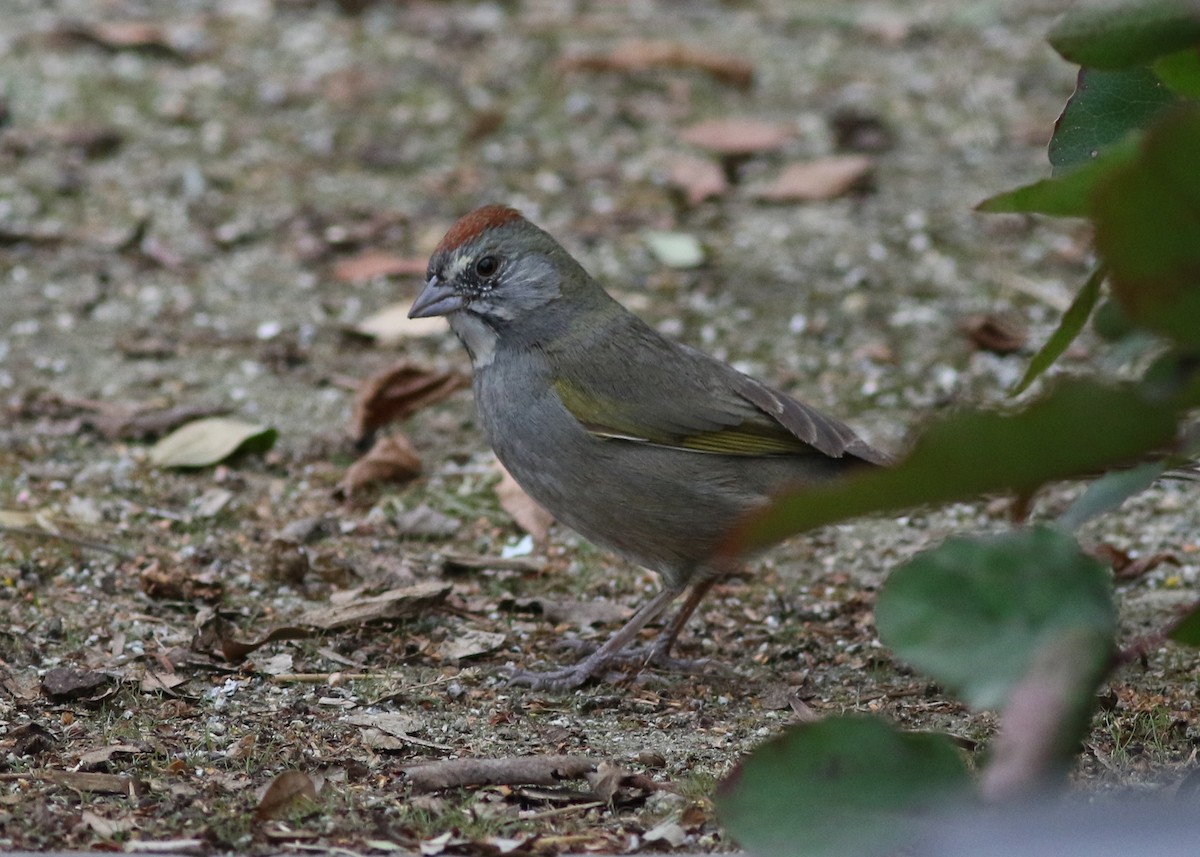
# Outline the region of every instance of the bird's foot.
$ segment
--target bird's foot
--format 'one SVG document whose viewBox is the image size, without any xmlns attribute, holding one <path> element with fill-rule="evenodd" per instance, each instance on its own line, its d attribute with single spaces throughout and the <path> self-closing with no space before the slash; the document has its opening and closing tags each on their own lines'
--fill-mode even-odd
<svg viewBox="0 0 1200 857">
<path fill-rule="evenodd" d="M 593 677 L 593 671 L 584 669 L 585 661 L 575 666 L 545 671 L 527 670 L 511 667 L 506 670 L 509 686 L 526 686 L 535 690 L 547 690 L 562 691 L 575 689 Z"/>
<path fill-rule="evenodd" d="M 616 652 L 601 654 L 601 649 L 594 650 L 576 665 L 547 671 L 536 671 L 511 668 L 508 675 L 510 685 L 525 686 L 541 690 L 569 690 L 579 687 L 592 679 L 619 680 L 630 677 L 628 672 L 617 674 L 609 672 L 613 668 L 635 668 L 635 673 L 648 666 L 671 672 L 701 675 L 728 673 L 727 668 L 709 658 L 684 658 L 672 657 L 661 639 L 646 645 L 629 647 Z M 573 640 L 567 645 L 576 650 L 587 648 L 586 644 Z"/>
</svg>

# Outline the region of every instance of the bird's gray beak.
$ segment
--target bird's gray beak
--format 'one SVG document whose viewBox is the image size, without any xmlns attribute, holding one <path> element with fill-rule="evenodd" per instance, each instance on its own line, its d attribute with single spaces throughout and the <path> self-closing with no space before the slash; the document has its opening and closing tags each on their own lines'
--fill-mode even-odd
<svg viewBox="0 0 1200 857">
<path fill-rule="evenodd" d="M 412 305 L 408 314 L 408 318 L 419 318 L 443 316 L 462 309 L 465 305 L 463 298 L 454 292 L 451 287 L 440 282 L 439 278 L 435 275 L 430 277 L 423 289 Z"/>
</svg>

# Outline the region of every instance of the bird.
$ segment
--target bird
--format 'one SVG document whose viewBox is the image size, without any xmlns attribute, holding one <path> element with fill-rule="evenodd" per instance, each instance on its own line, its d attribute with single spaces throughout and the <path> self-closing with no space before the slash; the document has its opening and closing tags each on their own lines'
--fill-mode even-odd
<svg viewBox="0 0 1200 857">
<path fill-rule="evenodd" d="M 567 690 L 604 676 L 615 665 L 673 664 L 669 653 L 683 627 L 713 584 L 738 566 L 718 553 L 718 546 L 739 519 L 764 506 L 781 490 L 824 483 L 859 469 L 887 465 L 891 460 L 844 424 L 698 350 L 665 337 L 614 299 L 559 242 L 512 207 L 495 204 L 474 209 L 455 222 L 431 254 L 425 283 L 409 310 L 409 318 L 444 316 L 469 355 L 477 417 L 497 458 L 528 495 L 584 538 L 658 574 L 662 588 L 619 629 L 577 664 L 544 671 L 512 669 L 509 682 L 538 689 Z M 691 592 L 646 652 L 629 644 L 690 587 Z"/>
</svg>

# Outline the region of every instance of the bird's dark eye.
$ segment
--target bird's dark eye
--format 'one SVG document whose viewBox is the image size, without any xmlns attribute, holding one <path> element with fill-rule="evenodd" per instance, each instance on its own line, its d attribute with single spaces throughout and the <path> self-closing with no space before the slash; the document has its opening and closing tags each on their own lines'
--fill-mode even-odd
<svg viewBox="0 0 1200 857">
<path fill-rule="evenodd" d="M 499 260 L 494 256 L 488 255 L 480 258 L 475 265 L 475 272 L 478 276 L 486 278 L 495 274 L 499 267 Z"/>
</svg>

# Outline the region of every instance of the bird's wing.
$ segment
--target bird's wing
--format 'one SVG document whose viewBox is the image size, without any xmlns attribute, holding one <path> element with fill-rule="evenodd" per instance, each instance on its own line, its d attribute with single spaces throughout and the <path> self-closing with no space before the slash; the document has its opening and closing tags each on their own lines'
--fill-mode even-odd
<svg viewBox="0 0 1200 857">
<path fill-rule="evenodd" d="M 599 437 L 625 439 L 696 452 L 748 456 L 821 454 L 839 459 L 847 455 L 880 464 L 887 458 L 857 437 L 850 428 L 812 408 L 766 386 L 703 353 L 666 340 L 650 328 L 639 325 L 632 343 L 628 332 L 618 338 L 594 340 L 583 358 L 552 362 L 553 387 L 564 406 L 590 432 Z"/>
</svg>

